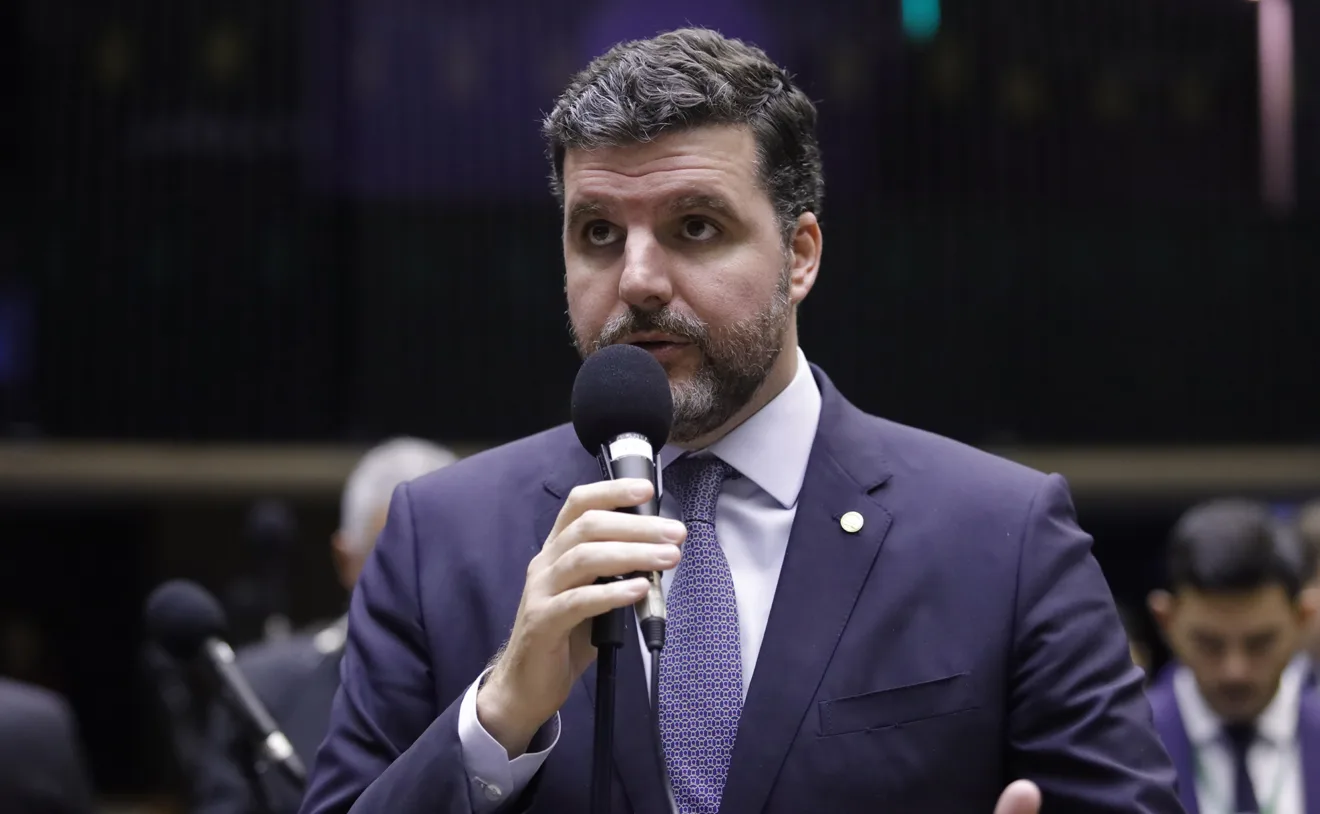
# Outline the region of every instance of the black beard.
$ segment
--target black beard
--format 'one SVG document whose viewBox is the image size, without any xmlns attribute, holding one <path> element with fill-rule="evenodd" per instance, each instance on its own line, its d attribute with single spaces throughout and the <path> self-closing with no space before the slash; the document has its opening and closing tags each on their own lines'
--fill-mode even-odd
<svg viewBox="0 0 1320 814">
<path fill-rule="evenodd" d="M 712 332 L 707 324 L 693 316 L 666 308 L 651 312 L 631 306 L 629 312 L 607 322 L 593 340 L 585 341 L 575 326 L 571 326 L 575 347 L 583 358 L 634 333 L 651 332 L 664 333 L 692 342 L 702 354 L 702 360 L 690 379 L 670 382 L 674 403 L 674 421 L 669 441 L 681 444 L 703 437 L 726 423 L 749 402 L 763 383 L 782 351 L 787 324 L 792 312 L 785 279 L 768 307 L 757 314 L 730 327 Z"/>
</svg>

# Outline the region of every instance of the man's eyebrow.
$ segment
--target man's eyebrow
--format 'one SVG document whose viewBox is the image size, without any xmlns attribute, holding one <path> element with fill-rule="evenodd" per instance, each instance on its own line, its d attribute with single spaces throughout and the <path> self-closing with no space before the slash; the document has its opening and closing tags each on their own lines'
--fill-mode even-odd
<svg viewBox="0 0 1320 814">
<path fill-rule="evenodd" d="M 704 193 L 692 193 L 678 196 L 667 202 L 663 208 L 672 213 L 697 210 L 711 211 L 734 220 L 738 217 L 734 207 L 720 196 Z M 575 203 L 569 209 L 565 223 L 570 227 L 589 219 L 606 216 L 610 209 L 605 203 L 593 200 L 586 200 Z"/>
<path fill-rule="evenodd" d="M 695 210 L 706 210 L 732 218 L 738 217 L 735 210 L 727 201 L 718 196 L 702 193 L 679 196 L 673 200 L 665 207 L 672 212 Z"/>
<path fill-rule="evenodd" d="M 570 225 L 575 224 L 589 218 L 597 217 L 603 215 L 607 209 L 603 204 L 595 201 L 583 201 L 574 204 L 569 211 L 566 223 Z"/>
</svg>

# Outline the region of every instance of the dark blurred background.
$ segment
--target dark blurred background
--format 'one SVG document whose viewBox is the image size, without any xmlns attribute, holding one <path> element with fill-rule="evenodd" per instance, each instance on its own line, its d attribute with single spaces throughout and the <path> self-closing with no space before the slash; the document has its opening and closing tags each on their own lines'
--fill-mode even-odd
<svg viewBox="0 0 1320 814">
<path fill-rule="evenodd" d="M 1192 500 L 1228 492 L 1266 497 L 1286 513 L 1320 487 L 1320 3 L 1292 2 L 1292 48 L 1261 36 L 1257 17 L 1285 0 L 823 0 L 703 0 L 699 2 L 372 0 L 21 0 L 0 10 L 0 80 L 6 112 L 0 221 L 0 670 L 67 692 L 80 718 L 98 788 L 110 800 L 169 799 L 174 782 L 139 653 L 141 600 L 160 579 L 188 575 L 219 592 L 253 568 L 244 522 L 253 500 L 280 497 L 297 518 L 289 612 L 296 622 L 336 615 L 342 602 L 327 552 L 344 477 L 363 448 L 388 434 L 414 433 L 468 452 L 564 421 L 576 360 L 565 326 L 557 210 L 548 190 L 538 119 L 572 72 L 611 44 L 691 21 L 758 42 L 818 99 L 826 173 L 824 273 L 801 313 L 803 349 L 859 407 L 1066 474 L 1116 595 L 1137 608 L 1159 577 L 1159 552 L 1170 523 Z M 1292 104 L 1269 105 L 1280 69 L 1292 83 Z"/>
</svg>

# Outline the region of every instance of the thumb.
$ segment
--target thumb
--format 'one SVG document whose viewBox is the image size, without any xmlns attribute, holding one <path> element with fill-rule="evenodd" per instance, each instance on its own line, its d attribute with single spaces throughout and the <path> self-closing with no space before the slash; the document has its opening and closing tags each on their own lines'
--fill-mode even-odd
<svg viewBox="0 0 1320 814">
<path fill-rule="evenodd" d="M 1041 806 L 1041 793 L 1039 789 L 1033 782 L 1025 780 L 1018 780 L 1008 785 L 1000 797 L 994 810 L 994 814 L 1039 814 Z"/>
</svg>

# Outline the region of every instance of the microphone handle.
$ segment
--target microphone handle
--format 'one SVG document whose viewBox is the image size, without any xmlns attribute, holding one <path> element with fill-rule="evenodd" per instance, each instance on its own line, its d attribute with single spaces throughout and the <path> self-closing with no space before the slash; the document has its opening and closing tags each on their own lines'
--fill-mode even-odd
<svg viewBox="0 0 1320 814">
<path fill-rule="evenodd" d="M 245 725 L 257 735 L 263 757 L 282 770 L 301 788 L 306 782 L 306 770 L 287 737 L 282 732 L 237 666 L 232 648 L 224 641 L 209 637 L 203 648 L 207 661 L 213 666 L 236 713 Z"/>
<path fill-rule="evenodd" d="M 654 460 L 649 457 L 629 454 L 614 459 L 609 464 L 613 479 L 632 478 L 649 480 L 655 487 L 655 492 L 652 498 L 639 506 L 619 509 L 623 512 L 647 516 L 659 516 L 660 484 L 657 479 L 657 472 Z"/>
<path fill-rule="evenodd" d="M 653 652 L 663 648 L 665 623 L 667 616 L 666 604 L 661 585 L 661 575 L 658 571 L 630 573 L 629 578 L 645 577 L 651 585 L 647 594 L 634 605 L 647 647 Z M 625 478 L 648 479 L 655 487 L 653 497 L 639 506 L 620 509 L 625 512 L 645 516 L 658 516 L 662 485 L 658 476 L 655 458 L 649 455 L 625 454 L 609 461 L 608 470 L 614 479 Z"/>
</svg>

